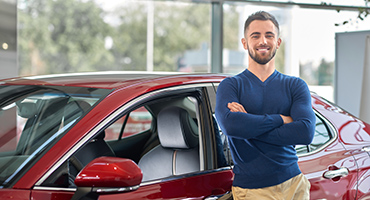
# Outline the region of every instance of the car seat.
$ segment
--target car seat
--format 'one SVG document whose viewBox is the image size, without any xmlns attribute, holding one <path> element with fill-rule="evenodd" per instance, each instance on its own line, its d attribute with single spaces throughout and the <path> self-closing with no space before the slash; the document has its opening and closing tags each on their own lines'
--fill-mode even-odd
<svg viewBox="0 0 370 200">
<path fill-rule="evenodd" d="M 104 131 L 100 133 L 93 139 L 81 149 L 73 156 L 71 157 L 70 161 L 76 170 L 78 172 L 85 166 L 90 162 L 96 158 L 103 156 L 110 156 L 115 157 L 115 154 L 108 144 L 104 141 L 105 133 Z M 76 173 L 71 173 L 76 175 L 77 173 L 75 172 Z"/>
<path fill-rule="evenodd" d="M 190 116 L 186 110 L 175 106 L 171 106 L 160 111 L 157 117 L 158 133 L 160 144 L 152 149 L 141 158 L 138 164 L 143 173 L 143 181 L 152 180 L 177 175 L 199 171 L 200 169 L 199 146 L 199 142 L 198 127 L 195 121 Z"/>
</svg>

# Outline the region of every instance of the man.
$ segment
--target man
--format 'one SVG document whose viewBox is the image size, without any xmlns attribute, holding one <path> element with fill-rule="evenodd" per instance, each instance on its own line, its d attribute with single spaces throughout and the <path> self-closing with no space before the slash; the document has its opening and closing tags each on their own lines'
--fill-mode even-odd
<svg viewBox="0 0 370 200">
<path fill-rule="evenodd" d="M 315 117 L 311 105 L 311 96 L 306 83 L 300 78 L 284 75 L 277 71 L 275 67 L 275 55 L 282 41 L 279 37 L 279 25 L 274 16 L 266 12 L 261 11 L 251 15 L 245 22 L 244 37 L 241 41 L 244 47 L 249 52 L 249 63 L 248 68 L 238 75 L 223 80 L 218 87 L 216 102 L 216 117 L 223 132 L 227 135 L 234 163 L 234 178 L 232 190 L 234 199 L 263 200 L 271 199 L 285 200 L 289 199 L 300 200 L 309 199 L 309 192 L 310 184 L 301 172 L 297 163 L 298 159 L 294 146 L 300 144 L 307 145 L 312 142 L 315 126 Z"/>
</svg>

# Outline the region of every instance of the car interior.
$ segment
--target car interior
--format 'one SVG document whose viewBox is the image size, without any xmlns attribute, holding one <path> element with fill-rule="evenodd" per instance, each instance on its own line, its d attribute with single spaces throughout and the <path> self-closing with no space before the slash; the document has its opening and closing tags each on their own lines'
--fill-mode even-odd
<svg viewBox="0 0 370 200">
<path fill-rule="evenodd" d="M 199 149 L 199 119 L 197 99 L 192 95 L 180 96 L 177 95 L 156 99 L 137 106 L 112 123 L 98 134 L 87 144 L 71 156 L 67 163 L 63 165 L 50 176 L 43 184 L 44 186 L 75 187 L 73 182 L 79 171 L 90 162 L 94 159 L 103 156 L 111 156 L 131 159 L 136 162 L 143 172 L 143 182 L 184 174 L 201 171 L 201 159 Z M 218 156 L 223 157 L 218 159 L 226 166 L 224 154 L 224 150 L 220 149 Z M 223 140 L 217 132 L 217 141 L 221 143 Z M 217 146 L 221 148 L 226 145 L 221 144 Z M 84 103 L 78 102 L 79 106 Z"/>
</svg>

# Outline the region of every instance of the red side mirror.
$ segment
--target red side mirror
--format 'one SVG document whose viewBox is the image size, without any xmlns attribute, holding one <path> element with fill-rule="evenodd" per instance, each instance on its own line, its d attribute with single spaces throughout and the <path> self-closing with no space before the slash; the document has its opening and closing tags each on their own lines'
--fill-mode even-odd
<svg viewBox="0 0 370 200">
<path fill-rule="evenodd" d="M 75 183 L 78 188 L 74 197 L 77 199 L 82 196 L 93 193 L 97 195 L 102 194 L 109 193 L 113 193 L 126 192 L 138 189 L 141 182 L 143 176 L 142 172 L 138 166 L 132 160 L 128 159 L 113 157 L 101 157 L 95 159 L 85 166 L 77 176 L 75 180 Z"/>
<path fill-rule="evenodd" d="M 77 176 L 75 180 L 76 186 L 81 187 L 111 187 L 109 188 L 118 187 L 125 187 L 136 186 L 140 184 L 142 179 L 142 173 L 140 169 L 132 160 L 128 159 L 113 157 L 101 157 L 95 159 L 86 166 L 84 168 Z"/>
</svg>

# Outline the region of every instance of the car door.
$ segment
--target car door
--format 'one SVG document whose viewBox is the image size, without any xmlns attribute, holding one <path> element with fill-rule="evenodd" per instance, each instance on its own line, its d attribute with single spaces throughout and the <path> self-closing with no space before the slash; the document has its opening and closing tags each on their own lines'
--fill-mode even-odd
<svg viewBox="0 0 370 200">
<path fill-rule="evenodd" d="M 369 175 L 370 163 L 368 150 L 367 148 L 370 144 L 369 125 L 363 122 L 359 119 L 350 114 L 338 106 L 322 98 L 315 94 L 312 94 L 312 104 L 316 113 L 317 117 L 315 136 L 313 143 L 305 148 L 306 152 L 301 152 L 297 149 L 300 154 L 300 165 L 302 170 L 310 180 L 312 185 L 311 190 L 311 199 L 365 199 L 369 197 L 370 182 Z"/>
<path fill-rule="evenodd" d="M 296 146 L 297 152 L 299 156 L 299 165 L 302 172 L 309 180 L 311 184 L 310 195 L 310 199 L 325 199 L 329 200 L 348 199 L 355 199 L 357 182 L 357 165 L 352 155 L 346 150 L 341 142 L 335 129 L 328 120 L 318 113 L 316 113 L 316 125 L 314 138 L 312 143 L 307 146 Z"/>
<path fill-rule="evenodd" d="M 217 146 L 216 142 L 221 140 L 219 136 L 218 128 L 214 123 L 212 114 L 212 110 L 208 91 L 215 93 L 211 84 L 207 84 L 201 86 L 193 87 L 183 91 L 184 92 L 172 90 L 171 94 L 167 94 L 155 100 L 156 104 L 151 104 L 146 107 L 154 113 L 164 105 L 178 105 L 176 98 L 181 99 L 181 95 L 186 94 L 185 99 L 180 101 L 183 102 L 190 99 L 193 104 L 196 115 L 200 139 L 200 148 L 199 153 L 201 161 L 200 162 L 199 170 L 189 173 L 170 176 L 152 180 L 144 180 L 141 184 L 139 189 L 128 193 L 104 195 L 100 196 L 100 199 L 187 199 L 213 199 L 223 195 L 229 191 L 231 187 L 233 175 L 230 166 L 222 166 L 218 164 L 217 160 L 222 160 L 216 156 L 223 156 L 223 150 L 221 148 L 222 155 L 217 154 Z M 165 161 L 163 161 L 163 168 L 165 168 Z M 167 101 L 166 96 L 171 100 Z M 143 174 L 147 173 L 144 169 Z M 165 102 L 162 105 L 161 101 Z"/>
<path fill-rule="evenodd" d="M 356 166 L 358 167 L 358 173 L 357 188 L 356 199 L 369 199 L 370 195 L 370 147 L 370 136 L 369 131 L 370 125 L 358 119 L 350 116 L 346 116 L 348 120 L 341 124 L 338 128 L 338 132 L 341 138 L 341 141 L 345 148 L 354 158 L 356 162 Z"/>
</svg>

